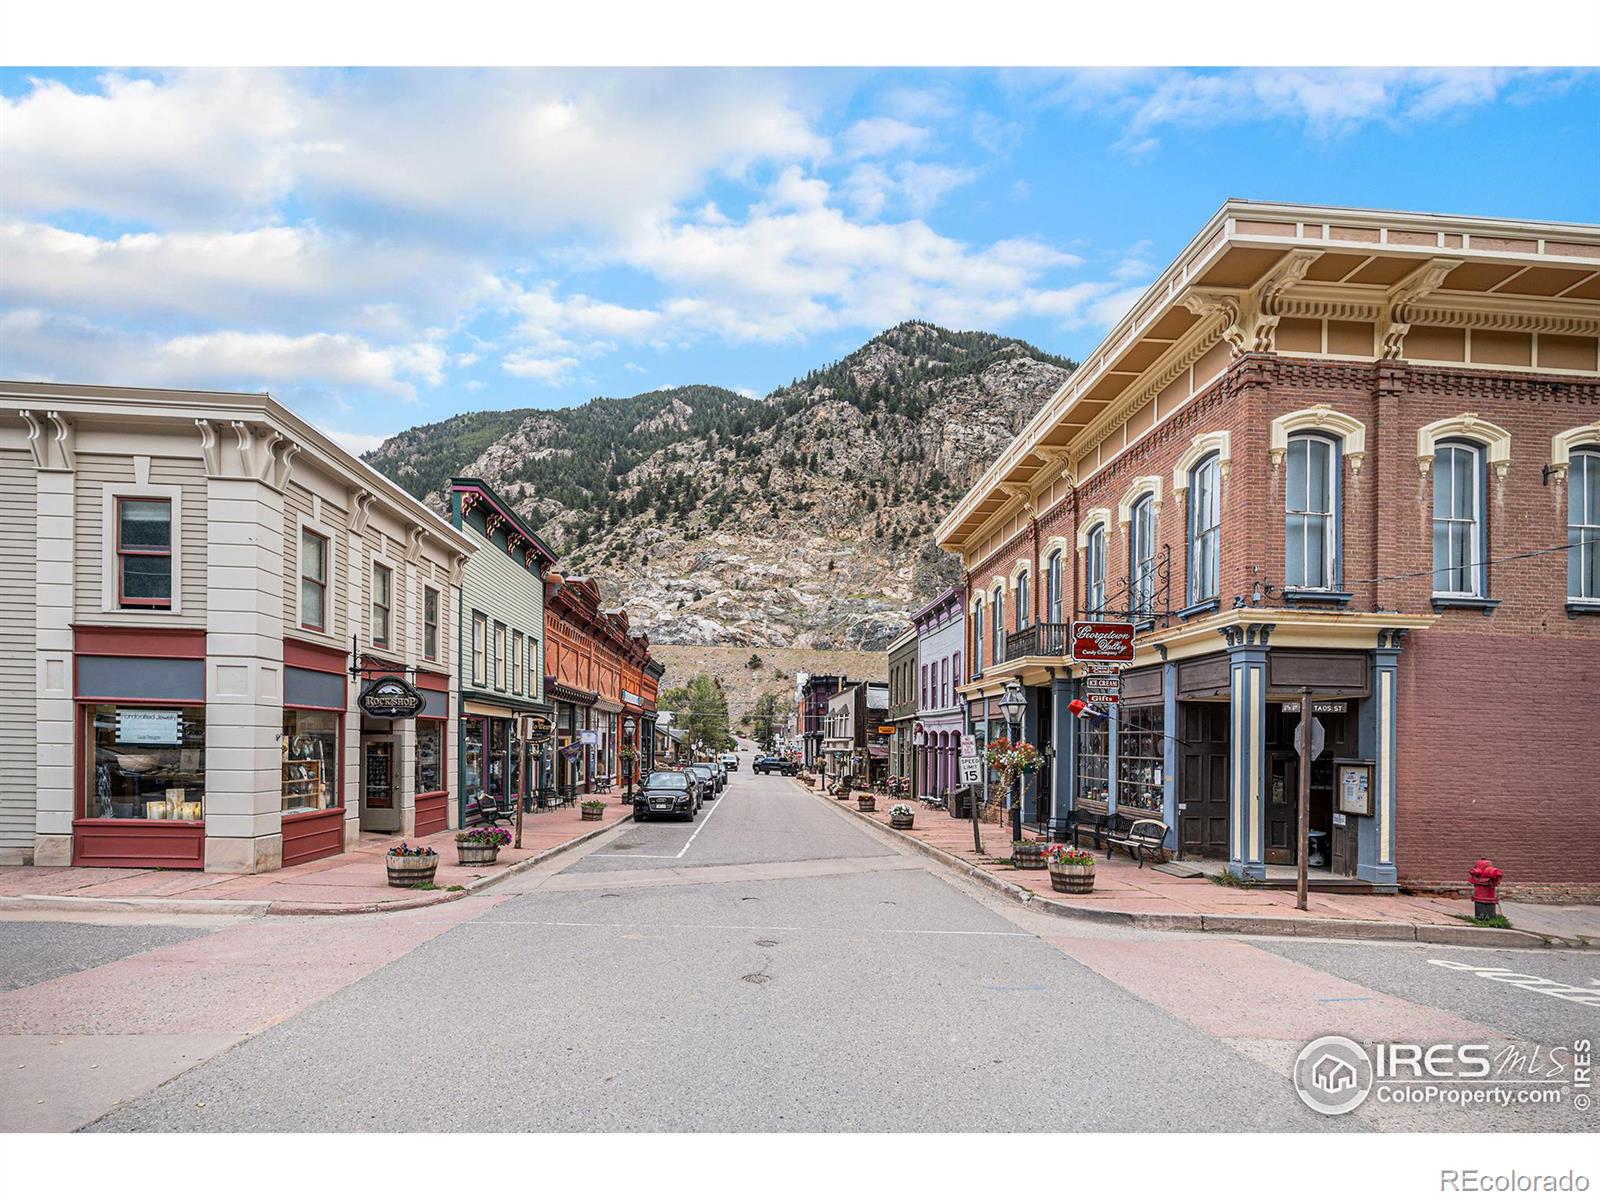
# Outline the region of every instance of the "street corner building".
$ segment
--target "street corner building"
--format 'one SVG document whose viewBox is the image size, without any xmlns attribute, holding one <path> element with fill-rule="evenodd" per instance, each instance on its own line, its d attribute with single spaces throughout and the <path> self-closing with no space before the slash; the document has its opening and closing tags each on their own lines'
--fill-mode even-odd
<svg viewBox="0 0 1600 1200">
<path fill-rule="evenodd" d="M 1228 201 L 947 516 L 936 540 L 965 561 L 968 673 L 959 686 L 975 733 L 1001 729 L 996 700 L 1009 679 L 1027 693 L 1026 734 L 1047 752 L 1026 790 L 1025 817 L 1045 832 L 1063 832 L 1072 808 L 1151 815 L 1167 823 L 1168 850 L 1261 880 L 1297 858 L 1297 704 L 1308 687 L 1323 747 L 1311 763 L 1309 857 L 1315 886 L 1456 888 L 1480 856 L 1504 868 L 1511 893 L 1595 899 L 1600 889 L 1600 487 L 1600 227 Z M 1086 691 L 1068 641 L 1072 621 L 1097 617 L 1136 624 L 1136 653 L 1109 721 L 1074 720 L 1067 705 Z"/>
<path fill-rule="evenodd" d="M 556 799 L 553 739 L 555 711 L 545 696 L 544 659 L 545 595 L 556 556 L 509 504 L 480 479 L 458 478 L 451 481 L 450 522 L 473 542 L 475 550 L 462 572 L 459 641 L 459 767 L 461 783 L 456 811 L 447 815 L 452 825 L 469 826 L 484 815 L 482 800 L 492 800 L 496 814 L 532 804 L 548 807 Z M 444 828 L 447 817 L 442 795 L 438 811 L 429 822 L 432 829 Z"/>
<path fill-rule="evenodd" d="M 367 830 L 410 836 L 444 826 L 444 800 L 456 786 L 446 727 L 456 701 L 451 608 L 473 541 L 267 395 L 0 382 L 0 811 L 0 856 L 13 863 L 261 872 L 340 852 Z"/>
</svg>

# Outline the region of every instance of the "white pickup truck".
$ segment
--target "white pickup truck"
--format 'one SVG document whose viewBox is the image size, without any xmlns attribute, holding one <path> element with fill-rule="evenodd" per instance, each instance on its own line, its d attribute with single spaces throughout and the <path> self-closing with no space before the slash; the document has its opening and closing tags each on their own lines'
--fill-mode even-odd
<svg viewBox="0 0 1600 1200">
<path fill-rule="evenodd" d="M 739 759 L 737 754 L 730 752 L 726 752 L 720 755 L 720 761 L 725 768 L 730 772 L 737 771 L 739 766 Z"/>
</svg>

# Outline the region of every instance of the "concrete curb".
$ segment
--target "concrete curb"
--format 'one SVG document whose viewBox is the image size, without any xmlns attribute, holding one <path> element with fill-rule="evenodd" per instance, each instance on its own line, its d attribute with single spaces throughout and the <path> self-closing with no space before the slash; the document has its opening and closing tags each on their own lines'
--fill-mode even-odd
<svg viewBox="0 0 1600 1200">
<path fill-rule="evenodd" d="M 1059 917 L 1099 924 L 1164 931 L 1217 933 L 1226 935 L 1322 938 L 1477 946 L 1486 948 L 1551 949 L 1584 948 L 1580 942 L 1521 930 L 1400 922 L 1345 920 L 1311 917 L 1176 913 L 1132 913 L 1063 903 L 1007 880 L 948 851 L 932 845 L 801 785 L 805 792 L 889 835 L 945 866 L 1021 904 Z"/>
<path fill-rule="evenodd" d="M 441 889 L 384 901 L 374 901 L 353 906 L 302 901 L 235 900 L 225 899 L 168 899 L 149 897 L 116 898 L 33 895 L 0 898 L 0 912 L 71 910 L 82 912 L 140 912 L 197 915 L 276 916 L 352 916 L 415 910 L 464 899 L 596 838 L 634 819 L 629 813 L 620 820 L 588 831 L 462 886 L 460 890 Z"/>
</svg>

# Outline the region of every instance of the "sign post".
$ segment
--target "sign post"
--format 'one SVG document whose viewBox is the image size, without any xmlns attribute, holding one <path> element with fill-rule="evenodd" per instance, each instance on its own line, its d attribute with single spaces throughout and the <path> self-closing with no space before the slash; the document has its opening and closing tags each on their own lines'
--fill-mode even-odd
<svg viewBox="0 0 1600 1200">
<path fill-rule="evenodd" d="M 1299 743 L 1297 865 L 1297 890 L 1296 909 L 1306 912 L 1308 892 L 1309 804 L 1311 765 L 1314 756 L 1313 707 L 1310 688 L 1301 688 Z"/>
</svg>

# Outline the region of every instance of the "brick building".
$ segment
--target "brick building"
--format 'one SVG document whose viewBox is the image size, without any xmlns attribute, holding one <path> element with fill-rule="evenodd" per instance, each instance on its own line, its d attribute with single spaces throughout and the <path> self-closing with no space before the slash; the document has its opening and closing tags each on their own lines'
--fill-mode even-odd
<svg viewBox="0 0 1600 1200">
<path fill-rule="evenodd" d="M 1311 767 L 1313 854 L 1331 872 L 1381 888 L 1459 884 L 1474 858 L 1492 856 L 1514 886 L 1582 896 L 1600 893 L 1600 789 L 1592 762 L 1600 703 L 1600 227 L 1228 202 L 1208 223 L 946 519 L 936 537 L 965 560 L 969 592 L 969 719 L 981 736 L 1006 678 L 1018 678 L 1029 694 L 1028 733 L 1050 751 L 1026 805 L 1029 819 L 1057 824 L 1080 797 L 1163 817 L 1173 851 L 1258 878 L 1297 855 L 1295 705 L 1309 686 L 1327 746 Z M 1070 621 L 1094 614 L 1135 621 L 1138 653 L 1110 723 L 1074 722 L 1066 707 L 1080 687 L 1065 638 Z"/>
</svg>

